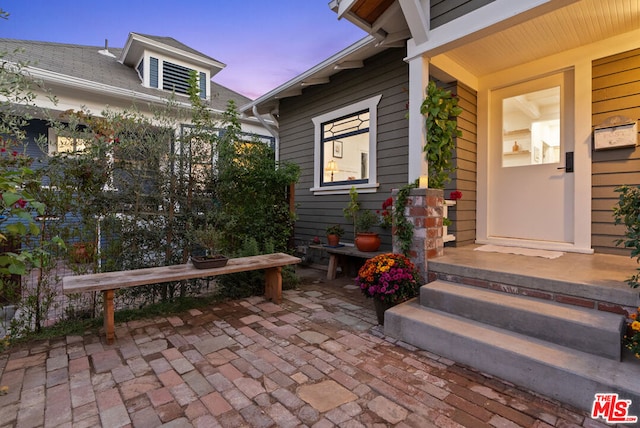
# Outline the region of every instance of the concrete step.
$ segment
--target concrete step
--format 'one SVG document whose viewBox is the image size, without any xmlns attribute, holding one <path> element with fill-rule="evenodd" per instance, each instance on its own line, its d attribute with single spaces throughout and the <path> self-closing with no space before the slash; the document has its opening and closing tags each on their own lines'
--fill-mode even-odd
<svg viewBox="0 0 640 428">
<path fill-rule="evenodd" d="M 487 373 L 585 410 L 590 410 L 596 393 L 618 393 L 621 399 L 632 400 L 631 415 L 640 415 L 640 365 L 635 361 L 616 361 L 562 346 L 461 317 L 422 306 L 416 299 L 386 310 L 384 328 L 385 334 L 420 348 L 470 366 Z"/>
<path fill-rule="evenodd" d="M 624 317 L 621 315 L 517 295 L 500 292 L 438 280 L 425 285 L 420 289 L 420 304 L 441 311 L 450 313 L 482 323 L 498 327 L 592 354 L 619 361 L 621 357 L 621 339 L 626 327 Z"/>
</svg>

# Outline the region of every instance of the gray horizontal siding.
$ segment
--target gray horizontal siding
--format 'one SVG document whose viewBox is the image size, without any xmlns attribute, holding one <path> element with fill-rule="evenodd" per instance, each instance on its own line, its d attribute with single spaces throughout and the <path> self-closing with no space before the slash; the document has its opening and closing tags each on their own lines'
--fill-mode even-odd
<svg viewBox="0 0 640 428">
<path fill-rule="evenodd" d="M 477 168 L 477 92 L 459 82 L 446 87 L 458 96 L 459 106 L 464 110 L 458 118 L 458 128 L 462 131 L 462 136 L 456 139 L 456 150 L 454 156 L 454 164 L 457 169 L 452 176 L 452 181 L 445 188 L 445 198 L 449 195 L 451 191 L 456 190 L 462 191 L 463 198 L 457 202 L 456 206 L 449 209 L 449 217 L 453 224 L 449 228 L 450 232 L 456 236 L 456 240 L 447 245 L 458 246 L 473 244 L 476 238 L 476 204 Z"/>
<path fill-rule="evenodd" d="M 618 194 L 613 190 L 618 186 L 625 184 L 632 185 L 640 185 L 640 150 L 636 148 L 624 148 L 605 151 L 593 152 L 592 176 L 592 246 L 596 252 L 629 255 L 629 251 L 615 245 L 615 241 L 624 235 L 624 226 L 614 226 L 612 211 L 618 200 Z M 594 61 L 592 65 L 592 125 L 597 126 L 610 117 L 620 115 L 636 120 L 640 117 L 640 59 L 640 48 Z"/>
<path fill-rule="evenodd" d="M 314 128 L 311 118 L 374 96 L 383 95 L 378 106 L 377 151 L 377 176 L 380 186 L 375 194 L 359 194 L 360 205 L 365 209 L 378 210 L 394 188 L 398 188 L 407 183 L 408 129 L 406 106 L 408 102 L 408 66 L 403 60 L 405 53 L 404 49 L 389 49 L 365 61 L 364 68 L 343 71 L 333 76 L 328 84 L 306 88 L 300 96 L 280 100 L 280 159 L 298 164 L 301 168 L 301 175 L 296 187 L 297 218 L 295 229 L 295 237 L 298 245 L 305 244 L 317 236 L 324 240 L 326 225 L 341 223 L 347 232 L 343 238 L 344 242 L 353 240 L 352 226 L 342 215 L 342 210 L 348 203 L 349 195 L 313 195 L 309 190 L 313 185 L 313 174 Z M 388 231 L 382 231 L 383 249 L 391 249 L 391 238 Z"/>
<path fill-rule="evenodd" d="M 452 21 L 494 1 L 495 0 L 430 0 L 430 25 L 432 29 Z"/>
</svg>

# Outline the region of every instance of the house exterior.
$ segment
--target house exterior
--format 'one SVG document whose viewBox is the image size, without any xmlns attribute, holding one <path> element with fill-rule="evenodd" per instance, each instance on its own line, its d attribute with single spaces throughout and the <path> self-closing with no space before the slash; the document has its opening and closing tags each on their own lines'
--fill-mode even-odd
<svg viewBox="0 0 640 428">
<path fill-rule="evenodd" d="M 640 11 L 637 2 L 629 0 L 526 0 L 515 2 L 507 0 L 430 1 L 422 0 L 334 0 L 330 5 L 341 19 L 348 19 L 371 35 L 240 109 L 247 113 L 270 114 L 277 118 L 279 157 L 299 164 L 303 172 L 295 193 L 299 206 L 296 236 L 301 244 L 325 233 L 323 228 L 332 223 L 347 223 L 342 214 L 351 186 L 357 187 L 364 208 L 377 210 L 393 189 L 426 175 L 427 166 L 422 149 L 424 145 L 424 121 L 419 112 L 427 82 L 433 79 L 456 94 L 464 111 L 457 121 L 463 137 L 458 138 L 455 159 L 458 168 L 443 195 L 459 189 L 464 195 L 449 215 L 456 240 L 452 245 L 487 243 L 586 253 L 598 252 L 628 255 L 628 251 L 614 245 L 624 231 L 613 224 L 612 209 L 618 197 L 613 188 L 623 184 L 640 184 L 640 153 L 636 147 L 640 90 L 635 83 L 640 75 Z M 383 236 L 383 243 L 390 246 L 390 236 Z"/>
<path fill-rule="evenodd" d="M 49 114 L 55 118 L 65 111 L 82 109 L 89 114 L 99 117 L 106 108 L 116 111 L 133 109 L 150 117 L 160 108 L 167 105 L 168 99 L 174 94 L 177 107 L 189 107 L 187 80 L 191 71 L 196 71 L 201 97 L 208 108 L 215 113 L 224 113 L 228 101 L 233 100 L 238 106 L 250 102 L 248 98 L 210 80 L 227 65 L 171 38 L 135 33 L 130 33 L 124 48 L 101 47 L 8 39 L 0 39 L 0 51 L 4 53 L 3 61 L 25 64 L 24 71 L 39 84 L 33 89 L 36 96 L 33 105 L 48 110 Z M 47 136 L 50 153 L 64 148 L 62 140 L 50 130 L 45 117 L 39 117 L 36 112 L 27 129 L 30 143 L 40 135 Z M 261 123 L 262 118 L 241 118 L 242 131 L 273 143 L 274 138 Z M 29 144 L 29 154 L 35 157 L 45 156 L 36 144 Z M 55 96 L 56 102 L 51 102 L 50 94 Z"/>
</svg>

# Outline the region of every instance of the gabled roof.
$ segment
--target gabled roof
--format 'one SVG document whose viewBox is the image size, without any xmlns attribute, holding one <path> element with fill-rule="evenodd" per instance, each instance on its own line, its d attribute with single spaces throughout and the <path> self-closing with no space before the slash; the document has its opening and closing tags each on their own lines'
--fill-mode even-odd
<svg viewBox="0 0 640 428">
<path fill-rule="evenodd" d="M 209 70 L 212 77 L 224 68 L 226 65 L 198 51 L 187 46 L 171 37 L 149 35 L 131 32 L 126 43 L 119 56 L 119 61 L 131 67 L 135 67 L 141 59 L 144 50 L 150 50 L 171 57 L 180 59 L 186 62 L 200 66 Z"/>
<path fill-rule="evenodd" d="M 248 115 L 252 115 L 254 106 L 260 115 L 274 112 L 278 107 L 279 100 L 283 98 L 292 97 L 300 95 L 303 89 L 309 86 L 324 84 L 330 82 L 330 77 L 343 70 L 363 67 L 365 60 L 389 48 L 398 46 L 395 42 L 389 45 L 382 43 L 373 36 L 367 36 L 332 56 L 315 66 L 247 104 L 241 105 L 240 111 Z M 405 44 L 403 39 L 400 44 Z"/>
<path fill-rule="evenodd" d="M 106 93 L 126 99 L 140 98 L 158 101 L 167 97 L 167 93 L 157 89 L 143 87 L 135 68 L 120 63 L 117 59 L 124 50 L 120 48 L 109 48 L 108 52 L 113 55 L 105 55 L 104 47 L 9 39 L 0 39 L 0 52 L 6 52 L 4 60 L 27 63 L 30 74 L 46 83 L 53 83 L 89 91 Z M 239 106 L 251 101 L 249 98 L 221 85 L 212 82 L 210 106 L 213 110 L 224 111 L 228 100 L 233 99 Z"/>
</svg>

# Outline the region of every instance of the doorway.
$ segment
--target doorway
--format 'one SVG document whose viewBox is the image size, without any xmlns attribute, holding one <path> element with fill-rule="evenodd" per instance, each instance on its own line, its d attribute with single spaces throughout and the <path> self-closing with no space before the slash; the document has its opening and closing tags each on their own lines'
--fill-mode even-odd
<svg viewBox="0 0 640 428">
<path fill-rule="evenodd" d="M 489 240 L 496 243 L 541 248 L 553 247 L 559 244 L 572 244 L 574 240 L 574 200 L 575 178 L 571 166 L 574 147 L 573 127 L 573 75 L 571 71 L 567 71 L 494 90 L 490 94 L 490 113 L 488 155 L 488 204 L 487 231 Z"/>
</svg>

